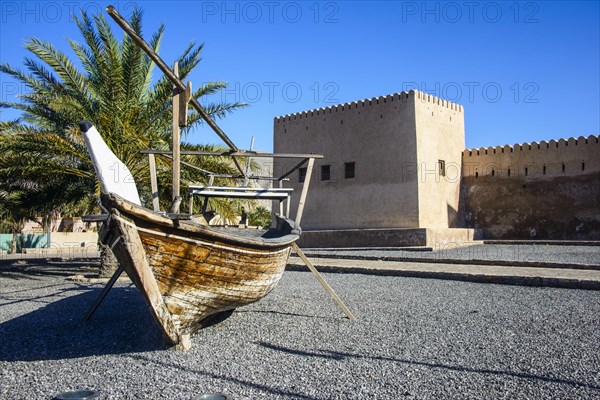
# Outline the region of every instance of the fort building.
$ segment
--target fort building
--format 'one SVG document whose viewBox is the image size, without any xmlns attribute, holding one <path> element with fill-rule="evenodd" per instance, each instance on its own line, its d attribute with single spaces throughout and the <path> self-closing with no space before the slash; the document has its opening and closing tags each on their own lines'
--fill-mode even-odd
<svg viewBox="0 0 600 400">
<path fill-rule="evenodd" d="M 582 138 L 465 151 L 464 110 L 462 106 L 419 91 L 410 91 L 282 116 L 274 118 L 274 152 L 320 153 L 325 157 L 315 164 L 302 223 L 303 229 L 302 246 L 365 246 L 440 245 L 483 238 L 531 236 L 531 232 L 556 236 L 560 229 L 567 229 L 563 220 L 555 231 L 536 228 L 533 219 L 551 211 L 528 212 L 513 196 L 522 196 L 513 186 L 523 187 L 523 182 L 544 181 L 552 188 L 554 179 L 564 180 L 565 190 L 573 190 L 566 198 L 587 198 L 577 202 L 584 210 L 573 210 L 572 221 L 579 221 L 581 235 L 592 238 L 599 233 L 598 220 L 600 156 L 597 136 Z M 297 197 L 307 170 L 302 169 L 290 177 L 290 184 Z M 274 162 L 274 174 L 279 175 L 292 167 L 280 159 Z M 508 228 L 515 213 L 526 215 L 522 226 Z M 526 203 L 535 209 L 535 195 L 530 191 Z M 501 212 L 497 207 L 500 193 L 505 197 Z M 567 236 L 578 236 L 577 232 L 568 232 Z M 503 188 L 514 192 L 501 192 Z"/>
<path fill-rule="evenodd" d="M 462 183 L 461 187 L 464 206 L 464 226 L 483 228 L 485 238 L 512 239 L 563 239 L 600 240 L 600 144 L 597 135 L 573 138 L 465 150 L 463 154 Z"/>
</svg>

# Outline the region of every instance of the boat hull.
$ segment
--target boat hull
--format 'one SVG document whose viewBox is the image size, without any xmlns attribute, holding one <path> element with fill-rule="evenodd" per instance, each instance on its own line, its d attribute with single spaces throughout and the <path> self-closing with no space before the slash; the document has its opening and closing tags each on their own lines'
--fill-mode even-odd
<svg viewBox="0 0 600 400">
<path fill-rule="evenodd" d="M 112 196 L 111 201 L 103 201 L 111 213 L 102 241 L 111 246 L 119 262 L 143 295 L 152 313 L 170 344 L 180 344 L 186 335 L 191 335 L 201 328 L 200 322 L 211 315 L 255 302 L 267 295 L 278 283 L 284 271 L 291 249 L 291 244 L 298 239 L 298 235 L 290 234 L 271 241 L 239 237 L 232 233 L 212 232 L 209 228 L 182 224 L 151 213 L 148 219 L 148 210 L 138 210 L 130 204 Z"/>
<path fill-rule="evenodd" d="M 242 306 L 258 301 L 266 295 L 276 286 L 284 271 L 290 252 L 290 247 L 275 250 L 269 249 L 249 249 L 223 243 L 160 236 L 153 232 L 140 232 L 140 238 L 144 247 L 149 265 L 157 281 L 159 290 L 170 313 L 177 330 L 184 333 L 194 333 L 199 327 L 198 322 L 210 315 Z"/>
</svg>

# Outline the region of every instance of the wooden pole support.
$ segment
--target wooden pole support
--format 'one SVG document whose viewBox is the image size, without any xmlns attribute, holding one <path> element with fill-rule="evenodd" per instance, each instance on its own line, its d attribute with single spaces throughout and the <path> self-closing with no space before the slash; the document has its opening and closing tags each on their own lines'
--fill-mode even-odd
<svg viewBox="0 0 600 400">
<path fill-rule="evenodd" d="M 311 177 L 314 164 L 314 158 L 309 158 L 307 168 L 305 179 L 302 189 L 295 220 L 295 227 L 300 228 L 301 221 L 305 204 Z"/>
<path fill-rule="evenodd" d="M 108 293 L 112 288 L 116 282 L 119 277 L 120 277 L 124 270 L 123 266 L 119 265 L 119 266 L 105 286 L 100 294 L 90 309 L 89 309 L 84 318 L 85 321 L 89 321 L 97 309 L 103 301 Z"/>
<path fill-rule="evenodd" d="M 289 213 L 286 215 L 284 215 L 284 206 L 282 202 L 283 201 L 279 201 L 279 215 L 283 216 L 284 217 L 289 218 Z M 283 188 L 283 182 L 281 179 L 279 182 L 279 188 Z"/>
<path fill-rule="evenodd" d="M 149 154 L 149 166 L 150 170 L 151 188 L 151 192 L 153 209 L 156 213 L 160 211 L 159 201 L 159 197 L 157 183 L 156 165 L 155 158 L 155 154 Z"/>
<path fill-rule="evenodd" d="M 292 247 L 294 250 L 310 270 L 314 274 L 316 278 L 319 282 L 325 289 L 336 303 L 350 320 L 355 321 L 356 318 L 345 305 L 326 281 L 310 261 L 305 255 L 296 243 L 292 243 Z"/>
<path fill-rule="evenodd" d="M 173 154 L 172 167 L 172 201 L 174 202 L 176 198 L 180 197 L 180 122 L 182 102 L 185 98 L 185 94 L 182 99 L 181 93 L 185 93 L 185 91 L 180 93 L 179 88 L 175 85 L 173 85 L 172 110 L 173 115 L 172 118 L 172 150 Z M 175 76 L 179 77 L 179 72 L 178 63 L 175 62 L 173 70 Z M 171 212 L 178 213 L 179 209 L 178 208 Z"/>
<path fill-rule="evenodd" d="M 119 266 L 105 286 L 100 294 L 90 309 L 89 309 L 84 318 L 85 321 L 89 321 L 97 309 L 104 300 L 107 295 L 123 272 L 124 270 L 123 265 L 119 264 Z M 110 247 L 111 252 L 113 250 L 121 238 L 120 235 L 117 239 L 116 238 Z"/>
<path fill-rule="evenodd" d="M 180 97 L 179 102 L 179 127 L 182 128 L 187 126 L 188 110 L 189 104 L 192 97 L 192 84 L 189 80 L 187 83 L 186 89 L 179 94 Z"/>
</svg>

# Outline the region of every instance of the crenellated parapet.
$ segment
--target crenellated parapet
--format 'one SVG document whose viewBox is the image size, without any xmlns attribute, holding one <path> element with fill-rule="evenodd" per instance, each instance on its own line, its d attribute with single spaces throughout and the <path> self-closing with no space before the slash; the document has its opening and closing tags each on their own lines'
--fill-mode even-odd
<svg viewBox="0 0 600 400">
<path fill-rule="evenodd" d="M 463 157 L 474 157 L 483 155 L 509 153 L 527 151 L 555 149 L 565 149 L 570 146 L 572 147 L 582 145 L 595 145 L 599 144 L 599 137 L 595 135 L 589 135 L 588 137 L 582 136 L 575 138 L 572 137 L 567 139 L 562 138 L 558 140 L 553 139 L 548 141 L 543 140 L 539 142 L 525 143 L 511 145 L 482 147 L 478 148 L 466 149 L 463 152 Z"/>
<path fill-rule="evenodd" d="M 429 103 L 461 113 L 464 111 L 461 105 L 447 101 L 426 93 L 414 90 L 391 94 L 384 96 L 369 98 L 336 105 L 279 116 L 274 118 L 275 125 L 283 122 L 303 119 L 337 113 L 357 111 L 359 110 L 363 111 L 372 108 L 374 112 L 379 112 L 379 109 L 376 110 L 377 106 L 389 105 L 395 102 L 405 103 L 411 99 Z"/>
<path fill-rule="evenodd" d="M 462 155 L 463 163 L 463 176 L 526 176 L 535 177 L 569 175 L 577 175 L 600 172 L 600 144 L 598 135 L 589 135 L 556 140 L 544 141 L 528 143 L 519 143 L 512 145 L 483 147 L 464 150 Z"/>
</svg>

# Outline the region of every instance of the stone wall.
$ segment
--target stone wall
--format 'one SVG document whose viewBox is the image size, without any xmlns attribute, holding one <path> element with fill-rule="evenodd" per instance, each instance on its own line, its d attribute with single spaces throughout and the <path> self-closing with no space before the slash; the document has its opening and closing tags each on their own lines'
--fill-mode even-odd
<svg viewBox="0 0 600 400">
<path fill-rule="evenodd" d="M 334 238 L 338 245 L 359 234 L 352 230 L 425 228 L 429 229 L 470 228 L 483 229 L 484 238 L 529 239 L 600 239 L 600 147 L 597 136 L 593 136 L 464 150 L 464 110 L 461 106 L 418 91 L 410 91 L 277 117 L 274 121 L 274 150 L 278 153 L 320 153 L 325 159 L 316 161 L 302 223 L 304 231 L 328 231 L 312 234 L 316 240 L 332 237 L 334 231 L 345 231 L 344 235 Z M 286 185 L 295 188 L 290 217 L 295 216 L 301 185 L 297 171 Z M 278 159 L 274 163 L 274 175 L 278 177 L 298 162 Z M 347 178 L 344 166 L 353 162 L 355 175 Z M 322 168 L 329 166 L 329 179 L 323 179 Z"/>
<path fill-rule="evenodd" d="M 448 227 L 448 203 L 453 208 L 458 206 L 459 179 L 449 182 L 440 178 L 437 169 L 439 158 L 460 165 L 460 155 L 464 145 L 463 107 L 417 91 L 410 91 L 277 117 L 274 121 L 274 149 L 276 153 L 316 153 L 324 155 L 324 159 L 316 162 L 302 222 L 304 230 L 400 228 L 417 228 L 429 223 L 436 227 Z M 290 175 L 290 186 L 294 188 L 291 217 L 294 217 L 301 186 L 298 173 Z M 280 175 L 297 162 L 277 159 L 274 166 L 274 176 Z M 443 208 L 422 208 L 421 200 L 428 206 L 437 200 L 444 204 Z M 346 177 L 346 166 L 353 162 L 355 175 Z M 329 180 L 323 179 L 322 169 L 329 166 Z"/>
<path fill-rule="evenodd" d="M 538 142 L 467 150 L 463 151 L 463 169 L 462 198 L 465 208 L 464 218 L 467 227 L 482 228 L 486 239 L 582 239 L 591 240 L 600 239 L 600 145 L 597 136 L 583 137 Z"/>
<path fill-rule="evenodd" d="M 454 228 L 462 225 L 459 219 L 459 210 L 461 155 L 465 146 L 464 123 L 464 115 L 462 106 L 448 102 L 421 92 L 417 92 L 416 101 L 416 118 L 418 170 L 419 176 L 418 194 L 419 210 L 419 227 L 426 228 Z"/>
</svg>

